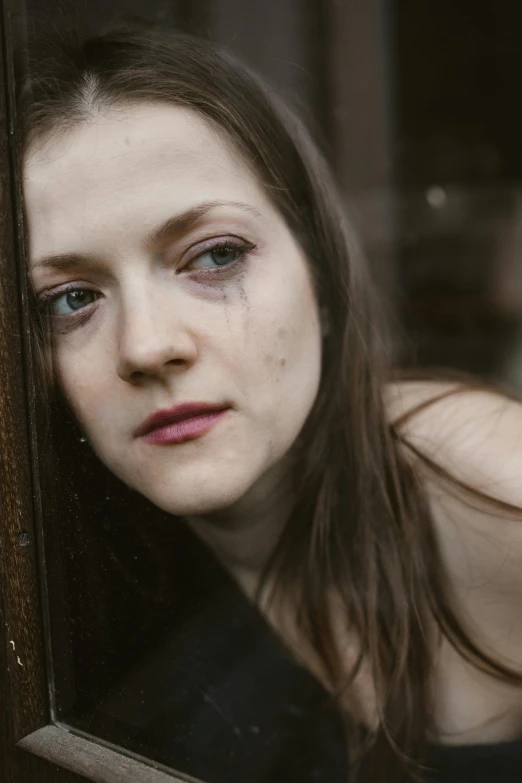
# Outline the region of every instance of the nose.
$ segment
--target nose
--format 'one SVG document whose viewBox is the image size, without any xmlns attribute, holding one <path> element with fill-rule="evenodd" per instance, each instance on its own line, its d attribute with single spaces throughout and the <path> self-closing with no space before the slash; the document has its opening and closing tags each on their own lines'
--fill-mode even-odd
<svg viewBox="0 0 522 783">
<path fill-rule="evenodd" d="M 139 382 L 147 378 L 163 379 L 171 373 L 180 373 L 192 366 L 197 357 L 197 349 L 194 337 L 191 333 L 187 321 L 176 302 L 167 300 L 158 293 L 145 288 L 135 293 L 122 306 L 119 314 L 117 372 L 120 378 L 129 383 Z"/>
</svg>

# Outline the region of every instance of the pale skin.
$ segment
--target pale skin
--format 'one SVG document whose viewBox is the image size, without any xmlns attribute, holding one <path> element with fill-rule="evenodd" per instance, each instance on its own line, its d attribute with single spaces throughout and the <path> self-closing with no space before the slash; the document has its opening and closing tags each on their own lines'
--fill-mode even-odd
<svg viewBox="0 0 522 783">
<path fill-rule="evenodd" d="M 155 105 L 99 118 L 96 123 L 78 128 L 63 140 L 34 151 L 28 164 L 25 190 L 30 218 L 29 238 L 35 288 L 39 294 L 73 281 L 100 297 L 75 316 L 91 315 L 81 326 L 57 314 L 55 366 L 63 390 L 95 450 L 112 471 L 167 512 L 189 516 L 200 535 L 247 578 L 260 567 L 259 557 L 283 524 L 279 507 L 263 508 L 285 476 L 283 458 L 299 432 L 317 392 L 320 368 L 320 328 L 313 290 L 300 249 L 248 169 L 208 126 L 189 112 Z M 209 435 L 176 448 L 158 448 L 135 439 L 132 432 L 151 412 L 187 401 L 228 402 L 233 412 Z M 212 247 L 225 240 L 238 253 L 246 243 L 245 262 L 219 270 L 211 255 Z M 147 237 L 172 217 L 187 216 L 191 210 L 201 210 L 200 217 L 151 243 Z M 38 263 L 47 256 L 74 252 L 82 259 L 76 267 L 59 270 Z M 62 296 L 56 312 L 70 312 Z M 263 520 L 262 536 L 249 533 Z M 220 514 L 220 525 L 209 523 L 210 517 Z"/>
<path fill-rule="evenodd" d="M 94 450 L 111 471 L 167 512 L 184 516 L 250 596 L 262 567 L 285 522 L 292 502 L 289 473 L 294 444 L 317 395 L 321 365 L 322 325 L 307 261 L 293 236 L 244 161 L 204 120 L 188 110 L 160 104 L 142 104 L 105 112 L 55 139 L 41 139 L 29 150 L 24 177 L 32 281 L 38 297 L 54 297 L 54 365 L 60 386 Z M 461 608 L 479 638 L 501 659 L 522 667 L 522 521 L 471 506 L 423 474 L 448 569 Z M 472 390 L 437 403 L 408 424 L 408 438 L 460 478 L 506 502 L 522 506 L 522 405 Z M 511 739 L 522 734 L 522 693 L 470 668 L 445 645 L 434 670 L 435 706 L 441 741 L 463 743 Z M 171 446 L 152 445 L 133 436 L 137 426 L 155 410 L 188 401 L 226 402 L 228 414 L 202 438 Z M 385 390 L 391 420 L 439 388 L 435 384 L 421 383 L 393 386 Z M 359 714 L 371 724 L 373 691 L 367 675 L 359 681 Z"/>
</svg>

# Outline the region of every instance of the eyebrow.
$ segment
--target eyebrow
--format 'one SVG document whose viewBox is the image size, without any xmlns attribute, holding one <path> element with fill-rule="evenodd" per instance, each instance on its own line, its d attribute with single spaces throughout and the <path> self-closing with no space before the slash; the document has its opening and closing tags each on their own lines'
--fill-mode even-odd
<svg viewBox="0 0 522 783">
<path fill-rule="evenodd" d="M 145 243 L 147 247 L 159 247 L 174 236 L 184 233 L 195 223 L 213 209 L 224 206 L 237 208 L 262 218 L 262 214 L 253 206 L 243 202 L 227 201 L 207 201 L 196 205 L 168 219 L 148 235 Z M 93 256 L 88 254 L 67 253 L 45 256 L 31 265 L 31 269 L 42 268 L 52 268 L 58 270 L 65 270 L 77 268 L 87 262 L 95 260 Z"/>
</svg>

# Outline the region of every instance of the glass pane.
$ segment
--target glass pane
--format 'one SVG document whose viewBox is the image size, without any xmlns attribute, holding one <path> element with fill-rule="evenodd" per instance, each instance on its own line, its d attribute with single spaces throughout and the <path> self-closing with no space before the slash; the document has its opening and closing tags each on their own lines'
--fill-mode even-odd
<svg viewBox="0 0 522 783">
<path fill-rule="evenodd" d="M 491 719 L 496 729 L 444 745 L 428 731 L 431 616 L 424 602 L 443 572 L 424 492 L 395 442 L 390 445 L 388 411 L 375 402 L 384 352 L 394 365 L 440 377 L 439 368 L 472 373 L 522 391 L 521 172 L 513 96 L 518 52 L 513 40 L 519 11 L 498 13 L 498 42 L 489 46 L 486 5 L 406 2 L 342 3 L 307 0 L 165 2 L 57 3 L 29 0 L 28 40 L 65 26 L 87 36 L 110 28 L 121 16 L 193 34 L 225 46 L 261 75 L 310 128 L 334 174 L 328 181 L 291 118 L 268 120 L 262 102 L 229 78 L 227 94 L 199 48 L 191 64 L 199 88 L 180 82 L 167 101 L 143 100 L 111 72 L 112 59 L 99 43 L 84 55 L 105 74 L 108 95 L 133 94 L 133 103 L 101 103 L 90 70 L 79 84 L 81 100 L 66 98 L 70 58 L 40 84 L 46 60 L 29 65 L 43 95 L 56 90 L 45 115 L 32 114 L 36 140 L 27 157 L 25 188 L 30 263 L 45 330 L 51 325 L 53 380 L 41 417 L 40 448 L 55 720 L 206 783 L 346 783 L 353 754 L 379 724 L 375 703 L 386 693 L 388 726 L 365 761 L 372 781 L 401 779 L 396 746 L 418 758 L 424 728 L 429 761 L 460 780 L 472 770 L 522 768 L 519 736 L 485 697 L 479 719 Z M 359 653 L 352 627 L 364 637 L 362 666 L 351 685 L 344 682 Z M 504 692 L 516 724 L 522 711 L 513 681 Z M 359 284 L 368 269 L 375 280 L 377 305 L 365 315 L 370 283 Z M 169 105 L 174 94 L 208 118 Z M 279 603 L 265 601 L 276 572 Z M 156 95 L 159 76 L 140 95 Z M 340 191 L 340 212 L 334 202 L 332 180 Z M 419 544 L 416 519 L 427 534 Z"/>
<path fill-rule="evenodd" d="M 520 227 L 520 181 L 522 173 L 516 112 L 508 96 L 515 83 L 519 57 L 513 25 L 519 22 L 519 9 L 503 6 L 490 18 L 485 4 L 453 6 L 445 2 L 434 15 L 421 3 L 396 3 L 397 130 L 396 171 L 399 199 L 397 222 L 397 273 L 400 281 L 402 318 L 416 361 L 429 366 L 450 366 L 481 374 L 520 389 L 519 355 L 521 306 Z M 498 35 L 491 36 L 490 21 L 497 26 Z"/>
</svg>

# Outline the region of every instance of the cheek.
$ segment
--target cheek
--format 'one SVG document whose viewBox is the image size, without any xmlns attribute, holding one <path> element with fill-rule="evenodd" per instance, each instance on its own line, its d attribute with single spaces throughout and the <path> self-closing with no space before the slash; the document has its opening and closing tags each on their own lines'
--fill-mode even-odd
<svg viewBox="0 0 522 783">
<path fill-rule="evenodd" d="M 99 395 L 98 389 L 81 382 L 71 369 L 67 368 L 66 372 L 62 369 L 57 375 L 57 379 L 58 385 L 68 405 L 74 416 L 90 440 L 92 436 L 92 427 L 97 418 L 94 413 L 95 407 L 95 402 Z"/>
<path fill-rule="evenodd" d="M 259 366 L 252 369 L 252 377 L 260 385 L 252 387 L 253 394 L 264 397 L 264 405 L 270 407 L 276 425 L 280 427 L 281 419 L 292 421 L 305 418 L 315 400 L 320 378 L 322 342 L 318 310 L 314 295 L 307 280 L 287 288 L 287 295 L 273 300 L 272 308 L 265 311 L 257 323 L 252 348 L 257 344 L 251 354 Z"/>
<path fill-rule="evenodd" d="M 305 319 L 296 320 L 292 323 L 279 326 L 275 331 L 274 338 L 268 341 L 263 347 L 263 364 L 268 378 L 276 384 L 286 385 L 296 382 L 298 378 L 302 383 L 313 382 L 316 366 L 320 364 L 320 340 L 312 319 Z"/>
<path fill-rule="evenodd" d="M 66 350 L 63 346 L 59 346 L 53 353 L 53 365 L 54 375 L 56 383 L 64 397 L 78 419 L 82 419 L 82 411 L 85 406 L 84 398 L 88 397 L 89 387 L 81 381 L 84 376 L 82 369 L 83 362 L 78 357 L 74 358 L 70 351 Z"/>
<path fill-rule="evenodd" d="M 114 422 L 114 410 L 103 412 L 103 401 L 110 400 L 110 385 L 105 382 L 105 373 L 102 366 L 103 362 L 102 354 L 97 352 L 96 357 L 92 357 L 92 352 L 88 350 L 76 350 L 63 344 L 57 348 L 54 358 L 54 368 L 56 381 L 69 406 L 80 424 L 84 428 L 90 439 L 95 436 L 95 432 L 99 428 L 104 429 Z M 93 373 L 92 367 L 97 367 L 99 372 Z"/>
<path fill-rule="evenodd" d="M 321 348 L 321 333 L 318 309 L 314 294 L 308 279 L 305 277 L 296 281 L 288 282 L 286 286 L 287 296 L 280 299 L 274 318 L 270 344 L 266 353 L 266 361 L 280 374 L 309 370 L 311 373 L 320 356 Z"/>
</svg>

